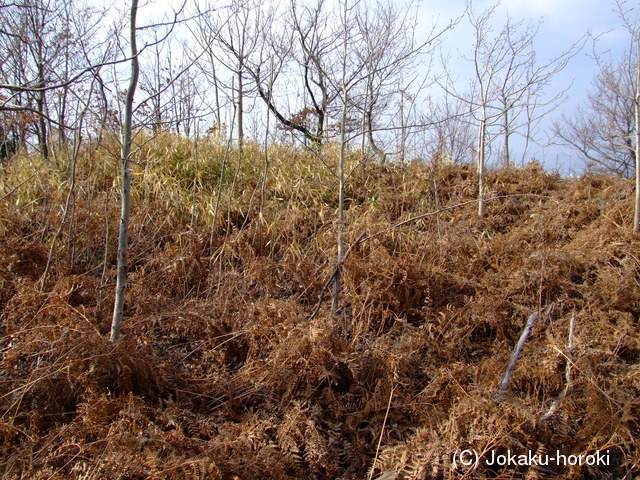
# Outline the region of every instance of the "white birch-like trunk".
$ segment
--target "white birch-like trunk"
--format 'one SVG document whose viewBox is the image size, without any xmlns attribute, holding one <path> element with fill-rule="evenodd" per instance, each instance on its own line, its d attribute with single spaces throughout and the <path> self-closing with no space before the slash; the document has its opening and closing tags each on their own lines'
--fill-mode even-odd
<svg viewBox="0 0 640 480">
<path fill-rule="evenodd" d="M 121 212 L 118 241 L 116 289 L 111 330 L 111 341 L 115 343 L 120 337 L 120 333 L 124 307 L 126 285 L 128 246 L 128 229 L 130 214 L 130 189 L 131 185 L 130 158 L 132 138 L 132 121 L 134 96 L 137 85 L 139 73 L 138 54 L 136 40 L 136 19 L 138 4 L 138 0 L 132 0 L 130 12 L 131 74 L 130 82 L 126 93 L 125 108 L 121 136 L 121 156 L 120 160 L 122 180 L 121 191 Z"/>
<path fill-rule="evenodd" d="M 478 139 L 477 165 L 478 177 L 478 214 L 480 218 L 484 217 L 485 213 L 485 159 L 486 137 L 486 115 L 483 110 L 482 120 L 481 118 Z"/>
<path fill-rule="evenodd" d="M 503 126 L 504 130 L 504 167 L 508 168 L 511 166 L 510 149 L 510 137 L 509 114 L 508 108 L 505 104 L 504 109 L 504 114 L 503 116 L 504 122 Z"/>
</svg>

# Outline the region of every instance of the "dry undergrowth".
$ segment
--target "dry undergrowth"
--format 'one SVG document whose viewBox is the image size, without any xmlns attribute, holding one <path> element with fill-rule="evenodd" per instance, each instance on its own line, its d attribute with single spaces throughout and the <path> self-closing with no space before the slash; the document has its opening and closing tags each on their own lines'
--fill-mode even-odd
<svg viewBox="0 0 640 480">
<path fill-rule="evenodd" d="M 590 175 L 571 180 L 548 174 L 535 165 L 491 173 L 487 218 L 474 217 L 474 172 L 467 166 L 370 168 L 367 179 L 351 177 L 347 239 L 350 244 L 365 230 L 370 238 L 353 249 L 345 264 L 343 309 L 332 317 L 325 302 L 316 318 L 308 320 L 331 268 L 335 244 L 332 222 L 336 200 L 323 175 L 299 166 L 289 184 L 273 164 L 264 202 L 260 209 L 260 176 L 240 170 L 219 182 L 225 185 L 217 225 L 211 225 L 204 214 L 171 203 L 187 197 L 193 185 L 138 190 L 132 227 L 131 270 L 123 342 L 113 345 L 107 340 L 113 294 L 117 203 L 111 185 L 87 173 L 76 198 L 73 229 L 63 229 L 46 289 L 38 291 L 52 236 L 58 227 L 65 195 L 41 178 L 41 191 L 17 209 L 13 197 L 3 201 L 0 276 L 2 323 L 0 334 L 0 471 L 6 479 L 363 479 L 385 474 L 394 479 L 531 479 L 554 475 L 528 466 L 455 468 L 451 462 L 455 450 L 469 448 L 487 456 L 489 452 L 556 452 L 579 455 L 609 449 L 609 466 L 549 467 L 563 479 L 631 479 L 638 474 L 640 426 L 640 237 L 631 234 L 632 185 L 626 181 Z M 542 314 L 520 356 L 505 399 L 493 398 L 527 317 L 537 310 Z M 220 165 L 203 170 L 202 187 L 210 200 L 221 176 Z M 460 206 L 390 229 L 410 217 L 456 205 Z M 570 317 L 576 315 L 572 350 L 567 349 Z M 557 399 L 557 410 L 542 420 Z"/>
</svg>

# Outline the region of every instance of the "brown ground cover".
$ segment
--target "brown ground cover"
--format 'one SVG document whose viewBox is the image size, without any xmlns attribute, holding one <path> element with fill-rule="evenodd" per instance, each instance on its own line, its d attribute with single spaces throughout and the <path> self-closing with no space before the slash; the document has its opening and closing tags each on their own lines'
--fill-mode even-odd
<svg viewBox="0 0 640 480">
<path fill-rule="evenodd" d="M 131 269 L 122 341 L 113 345 L 108 339 L 115 275 L 114 263 L 117 204 L 108 181 L 78 190 L 72 227 L 62 230 L 45 290 L 39 284 L 66 196 L 54 185 L 43 185 L 37 202 L 18 209 L 11 197 L 3 201 L 0 244 L 0 472 L 5 479 L 362 479 L 384 475 L 396 479 L 499 478 L 633 479 L 640 468 L 640 237 L 631 232 L 633 186 L 629 181 L 589 174 L 566 180 L 533 164 L 521 169 L 504 169 L 490 173 L 486 219 L 475 216 L 475 173 L 467 166 L 424 166 L 370 167 L 366 180 L 354 174 L 348 192 L 347 247 L 366 231 L 345 261 L 341 311 L 334 316 L 327 300 L 310 321 L 319 294 L 333 267 L 336 193 L 317 186 L 317 177 L 289 183 L 270 180 L 261 206 L 258 181 L 236 185 L 236 202 L 221 209 L 220 224 L 212 227 L 154 195 L 140 193 L 134 200 L 131 240 Z M 467 448 L 487 459 L 490 452 L 587 454 L 608 450 L 610 465 L 548 466 L 548 470 L 525 465 L 498 467 L 453 465 L 453 455 Z M 525 323 L 535 311 L 541 315 L 525 345 L 504 398 L 494 397 Z M 567 346 L 573 316 L 573 346 Z"/>
</svg>

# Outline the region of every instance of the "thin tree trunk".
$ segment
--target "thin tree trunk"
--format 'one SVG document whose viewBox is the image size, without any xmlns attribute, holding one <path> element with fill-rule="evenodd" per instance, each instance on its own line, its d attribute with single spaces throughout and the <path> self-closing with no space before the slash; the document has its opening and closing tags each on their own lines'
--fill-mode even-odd
<svg viewBox="0 0 640 480">
<path fill-rule="evenodd" d="M 406 160 L 406 149 L 407 127 L 407 121 L 404 114 L 404 92 L 401 92 L 402 94 L 400 102 L 400 108 L 401 130 L 401 134 L 400 157 L 401 163 L 404 164 Z"/>
<path fill-rule="evenodd" d="M 60 100 L 60 105 L 58 119 L 59 126 L 58 127 L 58 149 L 61 149 L 66 146 L 67 141 L 65 131 L 66 114 L 68 97 L 69 87 L 65 86 L 62 90 L 62 94 Z M 65 48 L 64 77 L 65 81 L 69 79 L 69 56 L 70 56 L 68 44 Z"/>
<path fill-rule="evenodd" d="M 369 104 L 366 111 L 367 119 L 367 129 L 368 141 L 371 148 L 375 154 L 379 159 L 380 165 L 386 165 L 386 153 L 378 147 L 373 136 L 373 119 L 372 121 L 373 113 L 373 105 Z"/>
<path fill-rule="evenodd" d="M 139 68 L 136 38 L 136 19 L 138 4 L 138 0 L 132 0 L 130 14 L 131 73 L 130 82 L 126 93 L 125 110 L 122 129 L 121 164 L 122 185 L 121 190 L 121 213 L 118 242 L 117 271 L 117 280 L 111 331 L 111 341 L 115 342 L 119 339 L 124 307 L 127 271 L 128 239 L 128 229 L 130 213 L 130 197 L 131 175 L 129 162 L 130 158 L 132 138 L 132 121 L 134 96 L 137 85 L 139 73 Z"/>
<path fill-rule="evenodd" d="M 344 0 L 344 28 L 342 70 L 342 77 L 341 81 L 343 101 L 341 117 L 340 138 L 340 149 L 338 170 L 339 184 L 339 199 L 337 228 L 338 232 L 338 248 L 336 266 L 337 271 L 334 280 L 332 299 L 332 312 L 336 313 L 339 307 L 339 300 L 341 285 L 342 264 L 344 257 L 344 202 L 345 170 L 344 165 L 346 149 L 346 128 L 348 95 L 346 81 L 347 42 L 348 38 L 347 15 L 348 15 L 347 0 Z"/>
<path fill-rule="evenodd" d="M 511 164 L 509 139 L 510 135 L 508 115 L 508 110 L 506 106 L 504 108 L 504 116 L 503 114 L 504 122 L 504 166 L 508 168 Z"/>
<path fill-rule="evenodd" d="M 243 90 L 242 67 L 242 62 L 240 61 L 238 66 L 237 77 L 238 86 L 237 87 L 237 125 L 238 145 L 239 153 L 242 153 L 243 147 L 244 136 L 243 123 Z"/>
<path fill-rule="evenodd" d="M 368 78 L 365 87 L 364 102 L 363 109 L 363 113 L 361 123 L 361 157 L 360 161 L 362 172 L 362 179 L 366 182 L 367 176 L 367 157 L 365 156 L 366 134 L 366 113 L 368 104 L 369 90 L 369 80 Z"/>
<path fill-rule="evenodd" d="M 220 105 L 219 94 L 219 89 L 216 70 L 215 67 L 216 62 L 215 58 L 212 53 L 210 47 L 207 51 L 209 58 L 209 62 L 211 66 L 211 74 L 213 81 L 215 104 L 214 119 L 215 117 L 215 128 L 217 129 L 219 136 L 222 135 L 221 109 Z"/>
<path fill-rule="evenodd" d="M 104 207 L 105 221 L 105 232 L 103 260 L 103 266 L 101 274 L 100 285 L 101 287 L 105 285 L 105 279 L 106 277 L 109 258 L 109 243 L 110 239 L 109 218 L 109 211 L 110 189 L 106 191 L 106 195 Z"/>
<path fill-rule="evenodd" d="M 37 134 L 40 152 L 46 161 L 49 156 L 47 137 L 46 108 L 46 96 L 44 88 L 46 86 L 45 75 L 44 55 L 43 51 L 44 47 L 44 41 L 40 32 L 35 32 L 37 35 L 37 65 L 38 87 L 42 89 L 37 93 L 36 100 L 36 107 L 39 115 L 38 122 Z M 44 29 L 44 22 L 37 22 L 36 28 Z"/>
<path fill-rule="evenodd" d="M 342 263 L 344 256 L 344 202 L 345 170 L 344 165 L 346 145 L 345 125 L 346 119 L 346 100 L 342 112 L 341 139 L 338 171 L 339 179 L 339 195 L 338 218 L 337 226 L 338 232 L 337 270 L 334 280 L 332 300 L 332 310 L 335 314 L 339 307 L 339 300 L 341 285 L 342 267 Z M 346 94 L 346 90 L 342 93 Z"/>
<path fill-rule="evenodd" d="M 478 176 L 478 214 L 480 218 L 484 217 L 485 211 L 485 158 L 486 136 L 486 118 L 484 112 L 480 124 L 478 140 L 477 166 Z"/>
<path fill-rule="evenodd" d="M 94 74 L 94 76 L 98 82 L 100 90 L 100 99 L 102 103 L 101 108 L 100 129 L 99 127 L 97 142 L 98 145 L 102 144 L 104 133 L 107 128 L 107 124 L 109 108 L 109 102 L 106 95 L 106 88 L 103 80 L 98 70 Z"/>
<path fill-rule="evenodd" d="M 37 94 L 36 104 L 39 115 L 37 132 L 39 147 L 42 156 L 46 161 L 49 157 L 49 154 L 47 136 L 47 126 L 45 118 L 46 114 L 45 109 L 45 91 L 43 90 Z M 44 77 L 42 77 L 39 85 L 41 88 L 45 86 Z"/>
<path fill-rule="evenodd" d="M 75 261 L 74 221 L 75 219 L 75 194 L 77 167 L 77 162 L 82 142 L 82 130 L 84 126 L 84 118 L 89 108 L 94 86 L 93 81 L 87 96 L 88 99 L 83 108 L 79 116 L 78 126 L 75 133 L 74 149 L 69 159 L 69 190 L 66 199 L 63 214 L 59 228 L 52 239 L 45 269 L 40 280 L 40 292 L 44 292 L 49 272 L 52 264 L 55 251 L 56 243 L 62 233 L 62 230 L 70 215 L 68 239 L 68 249 L 70 253 L 70 260 L 69 264 L 71 272 L 73 270 Z M 67 139 L 64 139 L 65 144 Z"/>
<path fill-rule="evenodd" d="M 264 140 L 264 163 L 261 190 L 261 194 L 260 215 L 263 212 L 265 204 L 267 180 L 268 179 L 269 161 L 269 146 L 270 124 L 270 112 L 267 108 L 265 123 L 266 124 Z M 273 87 L 273 61 L 271 59 L 269 87 L 269 93 Z"/>
<path fill-rule="evenodd" d="M 159 49 L 159 45 L 155 45 L 155 75 L 154 96 L 152 97 L 153 119 L 152 129 L 153 135 L 158 135 L 163 127 L 162 124 L 161 96 L 162 84 L 161 62 Z"/>
<path fill-rule="evenodd" d="M 634 217 L 634 232 L 640 232 L 640 41 L 638 39 L 636 48 L 637 52 L 636 69 L 636 82 L 635 103 L 634 107 L 635 115 L 635 160 L 636 182 L 635 208 Z"/>
</svg>

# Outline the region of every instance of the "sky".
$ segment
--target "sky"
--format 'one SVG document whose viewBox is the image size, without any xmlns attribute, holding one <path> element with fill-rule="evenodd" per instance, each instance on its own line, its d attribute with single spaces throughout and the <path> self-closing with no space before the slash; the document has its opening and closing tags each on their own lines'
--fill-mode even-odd
<svg viewBox="0 0 640 480">
<path fill-rule="evenodd" d="M 594 49 L 600 55 L 610 55 L 615 58 L 629 45 L 628 36 L 616 12 L 614 0 L 503 0 L 496 13 L 496 21 L 500 22 L 508 15 L 515 21 L 522 20 L 526 23 L 541 23 L 536 39 L 536 52 L 541 61 L 555 57 L 570 47 L 573 43 L 589 32 L 598 40 L 594 45 L 593 39 L 588 39 L 583 49 L 570 62 L 564 71 L 557 75 L 549 90 L 561 91 L 567 89 L 567 98 L 548 118 L 547 127 L 554 119 L 559 120 L 563 113 L 570 117 L 577 106 L 585 104 L 597 67 L 594 57 Z M 564 174 L 579 173 L 585 165 L 575 152 L 568 148 L 538 146 L 533 148 L 529 155 L 541 161 L 550 169 L 558 169 Z M 421 22 L 429 23 L 436 15 L 443 21 L 463 14 L 466 0 L 424 0 L 420 8 Z M 443 45 L 453 60 L 472 51 L 473 37 L 470 29 L 463 21 L 454 31 L 446 36 Z M 472 7 L 479 10 L 486 8 L 495 2 L 484 0 L 475 0 Z"/>
</svg>

